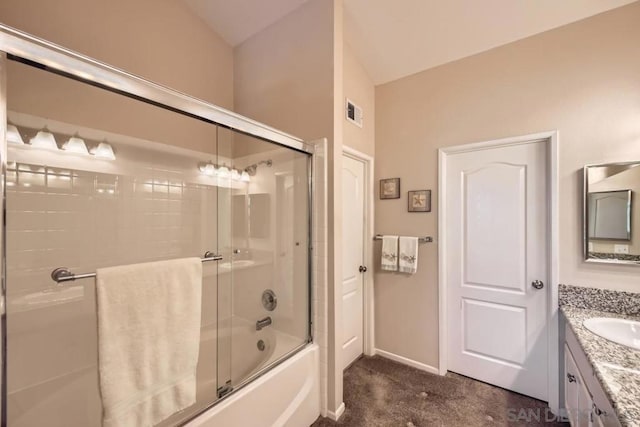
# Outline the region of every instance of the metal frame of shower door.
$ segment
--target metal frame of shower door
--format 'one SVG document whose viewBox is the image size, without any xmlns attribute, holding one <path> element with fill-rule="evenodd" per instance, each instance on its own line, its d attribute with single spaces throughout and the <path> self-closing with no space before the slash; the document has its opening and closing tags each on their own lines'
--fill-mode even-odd
<svg viewBox="0 0 640 427">
<path fill-rule="evenodd" d="M 313 239 L 314 225 L 315 218 L 313 214 L 314 210 L 313 193 L 314 189 L 313 184 L 315 181 L 315 172 L 314 164 L 316 147 L 314 145 L 314 154 L 307 157 L 307 188 L 308 194 L 307 198 L 308 212 L 307 261 L 307 305 L 308 303 L 307 312 L 308 317 L 307 328 L 307 337 L 306 342 L 309 343 L 313 342 L 313 331 L 314 311 L 313 302 L 314 298 L 313 293 L 313 272 L 315 268 L 314 260 L 318 257 L 314 257 L 315 251 Z"/>
<path fill-rule="evenodd" d="M 308 182 L 309 200 L 309 223 L 308 237 L 309 241 L 308 282 L 309 302 L 307 327 L 308 333 L 307 342 L 287 355 L 295 354 L 313 340 L 312 331 L 312 258 L 313 214 L 312 191 L 314 147 L 298 138 L 215 105 L 141 78 L 93 59 L 0 23 L 0 163 L 2 175 L 0 179 L 0 191 L 3 219 L 0 251 L 1 273 L 0 316 L 2 323 L 0 330 L 2 343 L 1 390 L 2 396 L 0 410 L 1 427 L 5 427 L 7 423 L 6 401 L 7 397 L 7 368 L 6 357 L 7 353 L 6 330 L 6 247 L 5 228 L 6 210 L 5 193 L 6 155 L 7 151 L 6 136 L 7 114 L 6 81 L 6 69 L 8 60 L 14 60 L 97 87 L 135 99 L 187 116 L 253 136 L 257 138 L 307 154 L 309 158 Z M 203 410 L 205 410 L 222 401 L 219 399 Z"/>
<path fill-rule="evenodd" d="M 139 77 L 86 56 L 0 23 L 0 50 L 9 55 L 9 59 L 20 61 L 95 86 L 155 105 L 188 116 L 235 130 L 249 135 L 312 155 L 314 149 L 298 138 L 215 105 Z"/>
<path fill-rule="evenodd" d="M 1 398 L 0 409 L 0 423 L 2 427 L 7 426 L 7 337 L 6 294 L 6 241 L 5 234 L 6 206 L 5 187 L 7 147 L 6 137 L 7 119 L 7 102 L 6 78 L 7 56 L 5 52 L 0 51 L 0 169 L 0 198 L 2 205 L 2 224 L 0 224 L 0 337 L 1 349 L 0 356 L 1 360 L 0 373 L 0 393 Z"/>
</svg>

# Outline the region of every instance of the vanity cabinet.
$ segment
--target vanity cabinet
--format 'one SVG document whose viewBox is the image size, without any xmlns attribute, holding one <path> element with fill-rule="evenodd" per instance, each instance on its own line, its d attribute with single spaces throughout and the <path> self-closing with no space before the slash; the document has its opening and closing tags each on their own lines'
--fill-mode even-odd
<svg viewBox="0 0 640 427">
<path fill-rule="evenodd" d="M 565 370 L 565 404 L 570 424 L 574 427 L 587 427 L 591 425 L 593 402 L 582 376 L 568 346 L 565 343 L 565 358 L 564 362 Z"/>
<path fill-rule="evenodd" d="M 603 389 L 595 375 L 593 368 L 587 358 L 570 327 L 566 324 L 565 333 L 564 360 L 564 390 L 565 406 L 571 427 L 619 427 L 620 423 Z"/>
</svg>

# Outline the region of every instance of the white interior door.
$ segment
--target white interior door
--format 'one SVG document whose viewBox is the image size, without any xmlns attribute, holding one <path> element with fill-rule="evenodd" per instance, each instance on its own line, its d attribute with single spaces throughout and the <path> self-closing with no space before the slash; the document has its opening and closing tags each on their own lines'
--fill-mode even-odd
<svg viewBox="0 0 640 427">
<path fill-rule="evenodd" d="M 343 225 L 342 252 L 343 261 L 342 265 L 343 313 L 343 368 L 345 368 L 363 353 L 363 295 L 364 273 L 361 268 L 364 264 L 364 211 L 365 167 L 364 163 L 347 156 L 342 156 L 342 213 Z"/>
<path fill-rule="evenodd" d="M 455 372 L 546 401 L 547 397 L 547 285 L 548 269 L 547 262 L 548 211 L 546 174 L 546 142 L 540 141 L 451 154 L 447 155 L 445 176 L 446 200 L 446 277 L 448 325 L 448 369 Z"/>
</svg>

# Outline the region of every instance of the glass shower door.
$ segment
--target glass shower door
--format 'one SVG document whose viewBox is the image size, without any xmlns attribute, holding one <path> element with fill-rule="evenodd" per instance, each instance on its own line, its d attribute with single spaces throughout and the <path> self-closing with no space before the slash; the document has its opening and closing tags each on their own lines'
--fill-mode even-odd
<svg viewBox="0 0 640 427">
<path fill-rule="evenodd" d="M 229 268 L 226 268 L 232 260 L 232 231 L 230 226 L 233 216 L 233 194 L 240 185 L 237 174 L 232 172 L 233 168 L 231 161 L 232 141 L 233 131 L 227 128 L 220 127 L 218 131 L 217 146 L 217 158 L 215 175 L 217 184 L 217 199 L 218 203 L 216 220 L 217 240 L 217 253 L 224 258 L 216 264 L 217 320 L 217 340 L 216 344 L 217 358 L 216 368 L 217 372 L 217 397 L 221 398 L 233 391 L 234 387 L 231 376 L 232 356 L 233 329 L 232 316 L 232 280 Z"/>
<path fill-rule="evenodd" d="M 231 136 L 230 150 L 219 150 L 220 156 L 226 157 L 241 175 L 239 180 L 231 185 L 229 191 L 230 223 L 219 225 L 220 237 L 230 231 L 229 245 L 221 248 L 224 254 L 230 254 L 230 258 L 219 265 L 219 289 L 228 292 L 230 307 L 218 307 L 218 313 L 227 312 L 230 323 L 230 380 L 233 387 L 241 385 L 308 342 L 310 334 L 309 327 L 309 155 L 235 132 Z"/>
<path fill-rule="evenodd" d="M 192 307 L 200 313 L 195 402 L 156 425 L 170 426 L 184 423 L 305 345 L 310 339 L 309 221 L 310 203 L 310 158 L 300 141 L 238 117 L 181 97 L 173 104 L 163 104 L 165 93 L 157 95 L 157 86 L 126 80 L 122 87 L 133 91 L 131 97 L 101 88 L 99 83 L 119 76 L 110 69 L 102 69 L 94 76 L 87 72 L 95 66 L 75 57 L 81 71 L 49 72 L 61 64 L 51 61 L 47 67 L 32 58 L 24 62 L 15 54 L 6 61 L 7 111 L 7 167 L 4 175 L 6 206 L 4 226 L 7 330 L 4 416 L 12 427 L 44 425 L 51 427 L 76 425 L 101 426 L 104 403 L 100 387 L 98 313 L 95 273 L 100 268 L 220 254 L 222 261 L 203 263 L 201 307 Z M 213 123 L 211 116 L 269 137 L 293 149 Z M 77 277 L 72 280 L 57 280 L 51 273 L 60 267 Z M 157 353 L 146 355 L 150 364 L 158 362 Z M 150 93 L 160 99 L 143 100 Z M 72 54 L 56 52 L 60 59 Z M 186 103 L 194 110 L 181 110 Z M 172 305 L 165 301 L 166 313 Z"/>
<path fill-rule="evenodd" d="M 66 427 L 70 425 L 101 426 L 103 406 L 99 387 L 96 282 L 93 277 L 58 283 L 50 277 L 53 270 L 63 266 L 73 273 L 94 273 L 98 268 L 190 257 L 203 257 L 206 251 L 217 253 L 230 244 L 228 234 L 218 234 L 218 222 L 229 223 L 229 212 L 219 208 L 229 193 L 228 179 L 211 176 L 209 163 L 219 164 L 218 138 L 225 138 L 216 126 L 11 60 L 7 68 L 7 102 L 9 129 L 7 147 L 5 240 L 6 244 L 7 376 L 7 421 L 13 427 L 41 425 Z M 196 381 L 196 403 L 159 424 L 167 426 L 180 423 L 218 401 L 218 390 L 230 377 L 230 334 L 223 331 L 230 323 L 227 308 L 218 313 L 218 307 L 229 308 L 229 282 L 218 283 L 218 262 L 204 262 L 203 266 L 201 323 Z"/>
</svg>

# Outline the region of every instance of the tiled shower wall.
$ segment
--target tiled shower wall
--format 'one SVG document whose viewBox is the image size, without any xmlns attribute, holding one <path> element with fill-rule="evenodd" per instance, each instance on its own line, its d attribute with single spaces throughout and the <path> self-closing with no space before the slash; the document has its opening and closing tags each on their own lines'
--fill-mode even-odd
<svg viewBox="0 0 640 427">
<path fill-rule="evenodd" d="M 147 155 L 158 160 L 157 165 L 141 167 L 138 174 L 112 174 L 86 170 L 49 167 L 23 162 L 10 162 L 7 171 L 7 296 L 10 375 L 8 377 L 9 419 L 13 425 L 29 425 L 53 413 L 65 414 L 64 419 L 72 425 L 91 425 L 99 419 L 100 408 L 97 379 L 97 361 L 95 280 L 87 279 L 57 285 L 50 277 L 52 269 L 65 266 L 75 273 L 94 272 L 96 268 L 162 259 L 202 255 L 205 250 L 218 251 L 217 227 L 218 187 L 193 182 L 186 178 L 180 161 L 172 168 L 163 160 L 163 154 Z M 216 265 L 205 265 L 203 271 L 203 329 L 218 321 Z M 209 364 L 216 365 L 216 351 L 201 356 Z M 49 416 L 50 425 L 57 425 L 55 417 Z M 228 195 L 229 189 L 221 189 L 222 196 Z M 24 153 L 17 153 L 15 157 L 26 157 Z M 127 149 L 118 151 L 123 157 Z"/>
<path fill-rule="evenodd" d="M 15 163 L 9 166 L 7 174 L 7 245 L 8 273 L 11 280 L 19 281 L 20 287 L 9 287 L 9 293 L 33 291 L 51 287 L 53 283 L 49 277 L 51 270 L 65 265 L 77 272 L 93 271 L 100 267 L 190 255 L 199 256 L 206 250 L 216 251 L 215 227 L 216 223 L 216 188 L 187 183 L 179 180 L 111 175 L 75 170 L 67 170 Z M 202 223 L 201 217 L 210 219 Z"/>
</svg>

